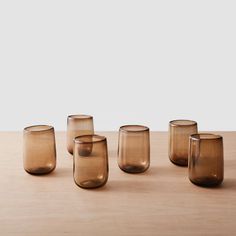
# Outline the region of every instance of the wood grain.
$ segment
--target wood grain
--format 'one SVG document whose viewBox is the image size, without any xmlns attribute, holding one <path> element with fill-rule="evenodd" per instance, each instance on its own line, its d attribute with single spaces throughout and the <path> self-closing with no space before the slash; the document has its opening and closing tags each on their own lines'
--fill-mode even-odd
<svg viewBox="0 0 236 236">
<path fill-rule="evenodd" d="M 0 236 L 17 235 L 41 235 L 97 235 L 205 235 L 236 235 L 236 132 L 216 132 L 223 135 L 225 151 L 225 180 L 221 187 L 212 189 L 199 187 L 190 183 L 187 176 L 187 168 L 174 166 L 169 160 L 167 153 L 167 132 L 152 132 L 151 137 L 151 168 L 143 174 L 128 174 L 123 172 L 118 168 L 116 159 L 117 147 L 117 133 L 113 132 L 99 133 L 106 135 L 108 139 L 110 170 L 108 184 L 102 188 L 94 190 L 85 190 L 78 187 L 74 184 L 72 176 L 72 157 L 66 152 L 66 136 L 64 132 L 57 132 L 57 167 L 54 173 L 44 176 L 31 176 L 24 171 L 22 165 L 22 134 L 17 132 L 0 132 L 0 148 L 1 152 L 0 165 Z"/>
</svg>

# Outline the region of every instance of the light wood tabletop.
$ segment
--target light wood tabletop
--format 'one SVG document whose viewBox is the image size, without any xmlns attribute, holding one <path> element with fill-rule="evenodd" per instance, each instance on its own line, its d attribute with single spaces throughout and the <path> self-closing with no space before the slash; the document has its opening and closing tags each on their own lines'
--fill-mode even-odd
<svg viewBox="0 0 236 236">
<path fill-rule="evenodd" d="M 0 148 L 1 152 L 0 165 L 0 236 L 16 235 L 33 236 L 53 235 L 57 236 L 64 235 L 175 235 L 236 235 L 236 132 L 215 132 L 223 135 L 224 139 L 225 169 L 225 178 L 221 187 L 215 188 L 204 188 L 193 185 L 188 179 L 187 168 L 176 166 L 169 162 L 167 132 L 151 132 L 151 166 L 147 172 L 140 174 L 127 174 L 120 170 L 117 164 L 117 132 L 97 132 L 107 136 L 109 152 L 109 178 L 107 184 L 101 188 L 90 190 L 81 189 L 74 184 L 72 176 L 72 157 L 67 153 L 65 132 L 56 132 L 57 148 L 57 168 L 51 174 L 42 176 L 33 176 L 24 171 L 22 163 L 22 132 L 0 132 Z"/>
</svg>

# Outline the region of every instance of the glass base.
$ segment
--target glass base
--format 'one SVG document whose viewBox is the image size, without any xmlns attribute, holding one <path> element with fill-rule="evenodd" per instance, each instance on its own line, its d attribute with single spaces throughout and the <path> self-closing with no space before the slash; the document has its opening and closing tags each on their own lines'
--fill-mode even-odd
<svg viewBox="0 0 236 236">
<path fill-rule="evenodd" d="M 215 178 L 209 177 L 202 177 L 200 178 L 195 178 L 194 180 L 190 179 L 191 182 L 196 185 L 204 187 L 214 187 L 219 186 L 222 182 L 223 180 Z"/>
<path fill-rule="evenodd" d="M 26 172 L 32 175 L 43 175 L 51 173 L 55 168 L 54 166 L 54 168 L 50 167 L 39 167 L 41 168 L 33 169 L 25 169 Z"/>
<path fill-rule="evenodd" d="M 178 158 L 177 160 L 173 160 L 170 158 L 169 158 L 172 163 L 176 165 L 184 167 L 188 166 L 188 160 L 185 159 L 187 158 Z"/>
<path fill-rule="evenodd" d="M 79 155 L 83 157 L 87 157 L 91 155 L 92 151 L 91 149 L 80 149 L 79 151 Z"/>
<path fill-rule="evenodd" d="M 82 188 L 88 189 L 101 187 L 105 185 L 107 181 L 95 180 L 86 180 L 78 184 L 75 180 L 75 183 L 76 185 Z"/>
<path fill-rule="evenodd" d="M 127 165 L 123 167 L 121 167 L 119 166 L 121 170 L 123 170 L 124 172 L 131 173 L 135 173 L 133 174 L 137 173 L 140 173 L 145 172 L 148 168 L 149 167 L 139 166 L 134 166 Z"/>
</svg>

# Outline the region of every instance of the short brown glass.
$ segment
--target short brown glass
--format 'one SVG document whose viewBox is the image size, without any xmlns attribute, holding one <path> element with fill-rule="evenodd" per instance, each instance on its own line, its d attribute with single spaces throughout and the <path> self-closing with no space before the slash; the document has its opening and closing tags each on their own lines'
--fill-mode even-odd
<svg viewBox="0 0 236 236">
<path fill-rule="evenodd" d="M 74 138 L 74 143 L 73 166 L 73 175 L 75 183 L 80 187 L 85 188 L 95 188 L 100 187 L 106 184 L 108 177 L 108 161 L 107 142 L 106 137 L 97 135 L 85 135 Z M 86 147 L 90 146 L 89 151 Z"/>
<path fill-rule="evenodd" d="M 118 156 L 118 164 L 121 170 L 130 173 L 140 173 L 145 171 L 149 168 L 150 162 L 150 139 L 149 128 L 145 126 L 139 125 L 126 125 L 121 127 L 120 128 L 119 133 Z"/>
<path fill-rule="evenodd" d="M 55 136 L 54 127 L 47 125 L 34 125 L 36 126 L 25 127 L 23 133 L 23 162 L 24 168 L 27 172 L 31 174 L 38 175 L 46 174 L 51 172 L 55 169 L 56 165 L 56 153 Z"/>
<path fill-rule="evenodd" d="M 218 185 L 222 183 L 223 179 L 224 172 L 223 147 L 223 140 L 222 136 L 218 135 L 202 133 L 194 134 L 190 136 L 189 158 L 189 162 L 188 166 L 189 170 L 189 178 L 191 182 L 197 185 L 209 187 Z"/>
<path fill-rule="evenodd" d="M 183 166 L 187 166 L 188 164 L 188 156 L 189 140 L 189 136 L 198 132 L 197 126 L 197 122 L 190 120 L 174 120 L 169 122 L 169 157 L 172 162 L 177 165 Z"/>
<path fill-rule="evenodd" d="M 69 115 L 67 119 L 67 149 L 70 154 L 73 154 L 74 141 L 73 141 L 75 137 L 81 136 L 84 135 L 93 135 L 94 133 L 93 117 L 89 115 Z"/>
</svg>

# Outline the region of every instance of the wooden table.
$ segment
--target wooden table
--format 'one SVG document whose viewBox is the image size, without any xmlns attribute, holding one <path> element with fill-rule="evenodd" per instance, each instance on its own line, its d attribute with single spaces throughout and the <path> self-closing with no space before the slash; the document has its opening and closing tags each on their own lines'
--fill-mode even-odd
<svg viewBox="0 0 236 236">
<path fill-rule="evenodd" d="M 16 235 L 33 236 L 53 235 L 57 236 L 64 235 L 147 235 L 236 235 L 236 132 L 216 132 L 223 135 L 225 151 L 225 179 L 223 185 L 218 188 L 201 188 L 190 183 L 187 176 L 187 168 L 175 166 L 169 161 L 167 153 L 167 132 L 152 132 L 151 137 L 151 168 L 144 174 L 126 174 L 118 168 L 116 159 L 117 147 L 117 133 L 113 132 L 100 133 L 107 136 L 108 140 L 110 169 L 108 184 L 102 188 L 93 190 L 84 190 L 75 185 L 72 178 L 72 157 L 66 152 L 66 137 L 64 132 L 58 132 L 56 136 L 57 140 L 57 147 L 58 161 L 56 170 L 51 174 L 43 176 L 33 176 L 26 173 L 22 166 L 22 134 L 18 132 L 0 132 L 0 148 L 1 152 L 0 165 L 0 236 Z"/>
</svg>

